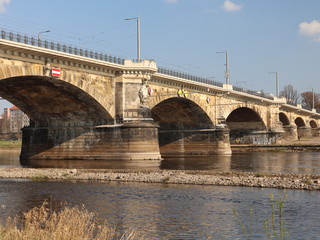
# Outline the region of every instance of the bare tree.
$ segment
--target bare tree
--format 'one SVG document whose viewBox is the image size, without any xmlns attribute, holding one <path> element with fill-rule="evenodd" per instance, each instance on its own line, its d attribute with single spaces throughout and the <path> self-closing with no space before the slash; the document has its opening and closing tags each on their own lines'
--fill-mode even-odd
<svg viewBox="0 0 320 240">
<path fill-rule="evenodd" d="M 280 97 L 282 97 L 286 98 L 287 102 L 287 103 L 296 105 L 298 103 L 300 96 L 300 95 L 297 90 L 296 91 L 290 83 L 288 86 L 287 84 L 279 94 Z"/>
<path fill-rule="evenodd" d="M 320 109 L 320 94 L 312 92 L 313 91 L 308 91 L 301 93 L 301 102 L 303 107 L 308 109 L 312 109 L 313 107 L 318 110 Z"/>
</svg>

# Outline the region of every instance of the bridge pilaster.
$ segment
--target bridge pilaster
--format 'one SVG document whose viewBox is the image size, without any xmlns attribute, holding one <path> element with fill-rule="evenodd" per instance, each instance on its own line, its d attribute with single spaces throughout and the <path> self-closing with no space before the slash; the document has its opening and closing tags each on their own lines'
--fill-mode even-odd
<svg viewBox="0 0 320 240">
<path fill-rule="evenodd" d="M 117 123 L 139 122 L 144 121 L 153 122 L 151 116 L 151 112 L 147 104 L 149 95 L 148 88 L 148 80 L 150 80 L 152 74 L 156 72 L 157 68 L 155 62 L 151 61 L 135 62 L 129 60 L 125 60 L 125 70 L 118 73 L 115 81 L 116 91 L 115 97 L 116 115 L 116 119 Z"/>
</svg>

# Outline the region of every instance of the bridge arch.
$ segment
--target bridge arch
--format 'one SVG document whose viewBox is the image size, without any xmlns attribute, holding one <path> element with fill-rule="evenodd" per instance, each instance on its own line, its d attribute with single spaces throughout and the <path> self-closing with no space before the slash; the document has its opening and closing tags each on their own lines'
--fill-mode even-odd
<svg viewBox="0 0 320 240">
<path fill-rule="evenodd" d="M 312 119 L 309 123 L 311 128 L 314 129 L 318 128 L 317 123 L 313 120 Z"/>
<path fill-rule="evenodd" d="M 294 122 L 295 122 L 295 123 L 298 128 L 305 127 L 306 125 L 304 121 L 301 117 L 297 117 Z"/>
<path fill-rule="evenodd" d="M 190 99 L 182 97 L 172 97 L 164 100 L 155 105 L 151 110 L 151 115 L 154 120 L 160 127 L 158 132 L 159 140 L 160 152 L 162 156 L 166 155 L 193 154 L 191 155 L 215 154 L 220 153 L 227 154 L 231 154 L 228 131 L 220 130 L 215 129 L 212 121 L 203 108 Z"/>
<path fill-rule="evenodd" d="M 47 83 L 49 78 L 57 80 L 57 83 L 59 79 L 62 87 L 62 82 L 68 83 L 71 85 L 87 94 L 87 96 L 99 103 L 109 114 L 108 118 L 115 118 L 114 93 L 114 82 L 111 75 L 102 75 L 98 72 L 89 71 L 73 70 L 63 66 L 61 66 L 61 74 L 60 78 L 52 78 L 49 76 L 51 67 L 48 65 L 27 62 L 22 60 L 21 61 L 15 60 L 10 60 L 0 59 L 1 68 L 0 75 L 0 81 L 8 81 L 5 79 L 19 79 L 17 78 L 25 79 L 24 81 L 29 78 L 32 79 L 38 79 L 37 82 L 47 81 Z M 8 83 L 3 82 L 2 86 Z M 110 95 L 112 97 L 105 97 Z M 4 96 L 0 96 L 5 98 L 6 97 L 2 94 Z M 13 100 L 12 103 L 15 104 Z"/>
<path fill-rule="evenodd" d="M 284 126 L 288 126 L 290 125 L 290 121 L 288 117 L 285 113 L 281 112 L 279 114 L 279 120 L 282 124 Z"/>
<path fill-rule="evenodd" d="M 89 126 L 113 122 L 113 118 L 110 114 L 99 102 L 86 92 L 70 83 L 59 79 L 43 76 L 18 76 L 2 79 L 0 81 L 0 96 L 18 106 L 22 111 L 26 113 L 36 126 L 64 126 L 72 124 L 74 125 Z"/>
<path fill-rule="evenodd" d="M 162 101 L 156 105 L 151 109 L 152 118 L 153 118 L 155 122 L 159 124 L 161 129 L 204 129 L 213 128 L 213 123 L 207 114 L 198 104 L 191 100 L 186 98 L 176 97 L 172 97 Z"/>
<path fill-rule="evenodd" d="M 232 131 L 236 130 L 239 131 L 255 130 L 260 131 L 266 130 L 266 126 L 258 113 L 252 109 L 247 107 L 241 107 L 232 111 L 229 115 L 226 120 L 226 123 L 229 129 Z"/>
</svg>

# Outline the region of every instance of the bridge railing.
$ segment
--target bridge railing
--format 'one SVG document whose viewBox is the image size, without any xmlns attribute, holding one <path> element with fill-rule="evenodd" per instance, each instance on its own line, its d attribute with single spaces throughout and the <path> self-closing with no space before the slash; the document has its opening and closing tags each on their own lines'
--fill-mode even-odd
<svg viewBox="0 0 320 240">
<path fill-rule="evenodd" d="M 223 83 L 217 82 L 207 78 L 197 76 L 190 74 L 177 71 L 159 67 L 158 69 L 158 73 L 176 77 L 193 81 L 203 83 L 220 87 L 223 87 Z"/>
<path fill-rule="evenodd" d="M 164 68 L 159 67 L 158 69 L 158 73 L 181 78 L 193 81 L 207 84 L 219 87 L 223 87 L 223 83 L 211 80 L 211 79 L 206 78 L 193 75 Z M 272 100 L 274 99 L 274 96 L 270 94 L 255 91 L 242 88 L 235 86 L 233 86 L 233 90 L 240 92 L 241 92 L 256 96 L 269 99 Z"/>
<path fill-rule="evenodd" d="M 61 43 L 56 42 L 44 39 L 43 40 L 33 36 L 2 30 L 1 29 L 0 39 L 8 40 L 20 43 L 36 46 L 67 53 L 90 58 L 103 61 L 119 64 L 124 65 L 124 59 L 119 57 L 112 56 L 87 49 L 72 46 L 72 45 Z"/>
<path fill-rule="evenodd" d="M 274 99 L 274 96 L 268 93 L 259 92 L 255 91 L 242 88 L 241 87 L 233 86 L 233 90 L 245 93 L 256 96 L 269 99 L 272 100 Z"/>
</svg>

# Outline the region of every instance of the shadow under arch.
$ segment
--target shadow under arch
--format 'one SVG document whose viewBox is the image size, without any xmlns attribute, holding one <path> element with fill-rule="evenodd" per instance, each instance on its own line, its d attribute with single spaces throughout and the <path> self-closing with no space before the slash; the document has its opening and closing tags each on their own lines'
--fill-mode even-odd
<svg viewBox="0 0 320 240">
<path fill-rule="evenodd" d="M 304 121 L 301 117 L 297 117 L 294 122 L 295 122 L 296 126 L 299 128 L 305 127 L 306 125 Z"/>
<path fill-rule="evenodd" d="M 289 119 L 285 113 L 281 112 L 279 114 L 279 120 L 282 124 L 283 126 L 287 126 L 291 125 Z"/>
<path fill-rule="evenodd" d="M 190 99 L 178 97 L 173 97 L 160 102 L 151 109 L 151 115 L 155 122 L 160 126 L 158 131 L 160 151 L 162 156 L 171 155 L 197 155 L 220 154 L 231 154 L 229 139 L 229 133 L 222 130 L 218 130 L 214 128 L 213 123 L 205 111 L 197 104 Z"/>
<path fill-rule="evenodd" d="M 55 126 L 68 126 L 73 125 L 90 126 L 104 124 L 113 123 L 113 119 L 109 113 L 92 97 L 89 94 L 75 86 L 62 80 L 50 77 L 42 76 L 21 76 L 17 77 L 13 77 L 0 80 L 0 96 L 9 101 L 21 109 L 25 113 L 26 113 L 35 125 L 40 127 Z"/>
<path fill-rule="evenodd" d="M 272 141 L 274 141 L 267 130 L 267 127 L 258 113 L 252 109 L 247 107 L 241 107 L 232 111 L 229 115 L 226 120 L 227 125 L 230 130 L 230 139 L 231 143 L 253 144 L 264 145 L 268 144 Z"/>
<path fill-rule="evenodd" d="M 310 126 L 313 130 L 314 129 L 318 128 L 317 123 L 313 120 L 311 120 L 310 122 Z"/>
<path fill-rule="evenodd" d="M 241 107 L 232 111 L 229 115 L 226 120 L 226 123 L 228 127 L 231 131 L 236 130 L 266 130 L 266 127 L 262 119 L 259 115 L 258 113 L 251 109 L 246 107 Z"/>
<path fill-rule="evenodd" d="M 179 97 L 175 97 L 164 100 L 153 107 L 151 111 L 152 117 L 156 123 L 160 124 L 160 130 L 176 129 L 194 129 L 213 128 L 213 124 L 211 120 L 204 110 L 200 106 L 194 102 L 188 99 Z"/>
</svg>

